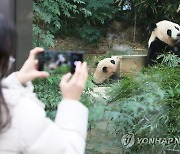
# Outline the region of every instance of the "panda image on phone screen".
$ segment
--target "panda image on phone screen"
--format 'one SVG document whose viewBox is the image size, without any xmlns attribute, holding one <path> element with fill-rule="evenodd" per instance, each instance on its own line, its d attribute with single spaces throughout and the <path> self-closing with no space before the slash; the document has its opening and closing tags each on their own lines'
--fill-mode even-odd
<svg viewBox="0 0 180 154">
<path fill-rule="evenodd" d="M 72 57 L 71 62 L 71 73 L 74 73 L 75 72 L 75 68 L 78 61 L 84 62 L 83 61 L 83 54 L 81 53 L 71 53 L 71 59 Z"/>
<path fill-rule="evenodd" d="M 37 58 L 39 62 L 38 66 L 38 70 L 43 71 L 43 70 L 49 72 L 49 73 L 53 73 L 62 74 L 70 72 L 73 73 L 75 72 L 75 68 L 78 61 L 84 62 L 83 61 L 83 54 L 82 52 L 78 53 L 74 52 L 68 52 L 51 51 L 47 51 L 40 53 Z"/>
</svg>

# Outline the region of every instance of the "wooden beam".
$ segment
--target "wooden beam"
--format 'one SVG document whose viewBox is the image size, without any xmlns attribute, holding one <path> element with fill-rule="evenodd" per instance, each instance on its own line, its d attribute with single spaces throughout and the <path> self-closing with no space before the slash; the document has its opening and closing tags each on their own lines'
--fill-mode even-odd
<svg viewBox="0 0 180 154">
<path fill-rule="evenodd" d="M 17 32 L 18 34 L 18 38 L 17 51 L 15 55 L 16 61 L 16 70 L 19 70 L 27 58 L 27 57 L 29 54 L 29 52 L 32 48 L 32 12 L 32 0 L 16 0 L 15 8 L 16 12 L 16 16 L 15 20 Z"/>
<path fill-rule="evenodd" d="M 32 7 L 32 0 L 0 0 L 0 13 L 4 15 L 6 19 L 7 19 L 13 22 L 16 27 L 17 32 L 18 36 L 17 49 L 16 53 L 13 53 L 13 57 L 14 56 L 16 60 L 14 69 L 13 71 L 19 70 L 22 66 L 25 61 L 26 60 L 30 50 L 32 49 Z"/>
</svg>

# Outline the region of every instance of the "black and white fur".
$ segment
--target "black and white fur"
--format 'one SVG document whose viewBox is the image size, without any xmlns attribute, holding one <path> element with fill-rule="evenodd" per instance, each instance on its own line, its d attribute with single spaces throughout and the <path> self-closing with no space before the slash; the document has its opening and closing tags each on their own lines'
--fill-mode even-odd
<svg viewBox="0 0 180 154">
<path fill-rule="evenodd" d="M 120 61 L 118 57 L 113 57 L 111 58 L 106 58 L 97 63 L 96 64 L 96 69 L 93 76 L 93 82 L 96 84 L 101 84 L 105 82 L 106 80 L 110 79 L 115 80 L 120 79 L 118 70 L 119 66 L 119 61 Z"/>
<path fill-rule="evenodd" d="M 157 56 L 163 53 L 172 52 L 176 55 L 180 57 L 180 43 L 177 41 L 180 40 L 180 26 L 177 24 L 173 22 L 166 20 L 162 20 L 164 21 L 159 21 L 161 22 L 151 24 L 150 29 L 152 32 L 148 42 L 148 53 L 147 57 L 146 66 L 149 65 L 154 65 L 155 63 L 155 61 L 159 62 L 162 60 L 157 61 Z"/>
</svg>

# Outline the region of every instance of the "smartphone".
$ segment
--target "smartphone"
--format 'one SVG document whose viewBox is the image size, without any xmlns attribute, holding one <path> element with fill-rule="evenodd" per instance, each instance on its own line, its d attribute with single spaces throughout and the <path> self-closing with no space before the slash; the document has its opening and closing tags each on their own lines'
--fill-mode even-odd
<svg viewBox="0 0 180 154">
<path fill-rule="evenodd" d="M 41 71 L 46 71 L 50 73 L 55 73 L 62 74 L 70 72 L 73 74 L 75 71 L 76 65 L 78 61 L 84 62 L 83 61 L 83 52 L 75 52 L 67 51 L 69 52 L 52 51 L 43 51 L 45 52 L 38 53 L 37 57 L 38 61 L 38 70 Z"/>
</svg>

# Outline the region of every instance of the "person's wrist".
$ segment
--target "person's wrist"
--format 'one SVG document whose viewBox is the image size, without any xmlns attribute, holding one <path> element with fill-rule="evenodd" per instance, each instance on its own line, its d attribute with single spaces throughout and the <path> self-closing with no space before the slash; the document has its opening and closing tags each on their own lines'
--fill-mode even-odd
<svg viewBox="0 0 180 154">
<path fill-rule="evenodd" d="M 61 100 L 66 101 L 79 101 L 77 99 L 69 98 L 64 98 Z"/>
<path fill-rule="evenodd" d="M 61 99 L 66 100 L 70 100 L 79 101 L 80 98 L 74 97 L 64 97 Z"/>
<path fill-rule="evenodd" d="M 17 78 L 22 85 L 25 86 L 27 82 L 25 80 L 21 72 L 17 72 L 16 74 Z"/>
</svg>

